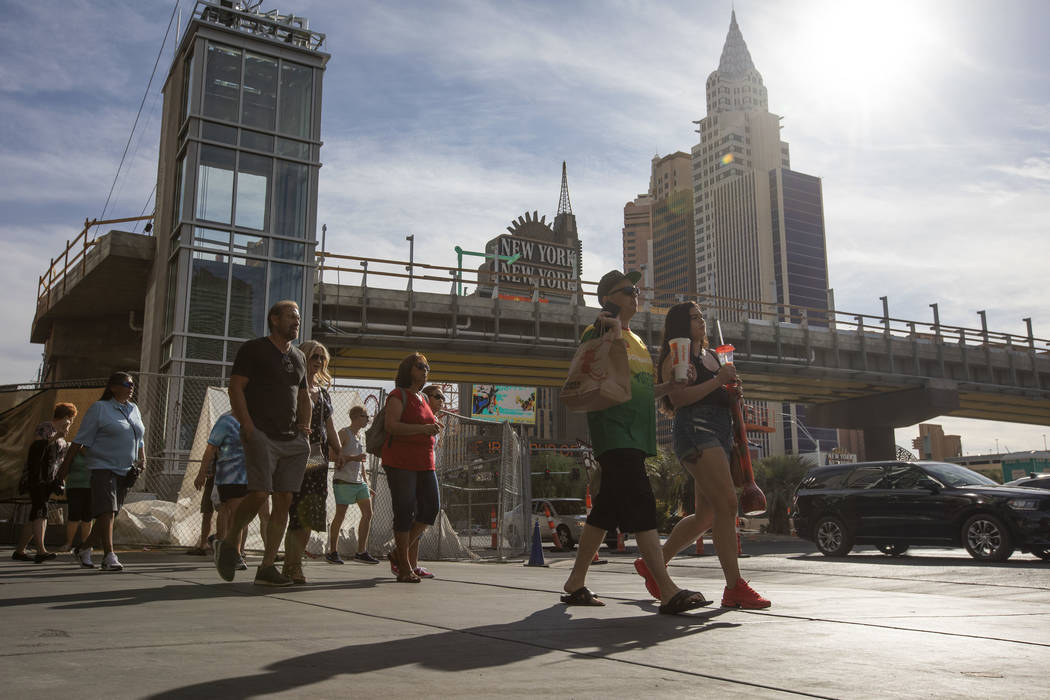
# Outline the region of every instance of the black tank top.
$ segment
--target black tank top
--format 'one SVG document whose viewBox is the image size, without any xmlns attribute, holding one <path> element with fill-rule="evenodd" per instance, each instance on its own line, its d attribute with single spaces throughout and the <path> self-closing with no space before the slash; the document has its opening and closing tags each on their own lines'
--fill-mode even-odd
<svg viewBox="0 0 1050 700">
<path fill-rule="evenodd" d="M 731 406 L 731 395 L 724 385 L 720 385 L 717 389 L 711 392 L 698 401 L 694 402 L 694 405 L 712 405 L 728 407 Z M 717 376 L 717 372 L 713 372 L 704 365 L 702 356 L 691 356 L 691 361 L 696 371 L 696 379 L 692 385 L 700 384 L 709 380 Z M 711 353 L 720 368 L 721 364 L 718 360 L 717 354 Z M 705 348 L 704 353 L 711 352 Z"/>
</svg>

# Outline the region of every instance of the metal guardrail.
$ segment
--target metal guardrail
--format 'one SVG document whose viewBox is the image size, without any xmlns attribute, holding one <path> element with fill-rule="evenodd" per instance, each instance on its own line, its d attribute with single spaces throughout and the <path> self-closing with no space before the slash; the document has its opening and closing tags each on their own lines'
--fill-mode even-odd
<svg viewBox="0 0 1050 700">
<path fill-rule="evenodd" d="M 681 301 L 694 300 L 716 317 L 725 319 L 742 318 L 808 327 L 818 326 L 884 336 L 888 342 L 893 337 L 1020 351 L 1026 348 L 1032 353 L 1048 353 L 1050 339 L 1034 337 L 1030 318 L 1023 319 L 1029 331 L 1025 335 L 988 330 L 985 311 L 978 311 L 982 327 L 972 328 L 940 323 L 938 305 L 931 304 L 934 314 L 933 322 L 897 318 L 889 315 L 887 298 L 882 296 L 884 314 L 876 315 L 730 297 L 689 293 L 668 289 L 642 287 L 644 304 L 650 311 L 661 312 L 667 310 L 646 300 L 669 297 Z M 435 265 L 410 261 L 347 255 L 318 251 L 318 282 L 324 282 L 325 273 L 360 275 L 360 285 L 367 288 L 369 275 L 388 280 L 451 284 L 450 294 L 455 295 L 461 283 L 492 287 L 502 300 L 536 302 L 555 294 L 540 286 L 540 277 L 534 274 L 532 285 L 500 281 L 501 272 Z M 593 300 L 597 306 L 597 281 L 578 280 L 575 293 L 560 295 Z M 323 288 L 319 287 L 318 300 L 323 320 Z M 330 264 L 329 261 L 357 262 L 358 267 L 342 264 Z M 413 288 L 407 284 L 405 290 L 411 292 Z M 529 263 L 540 268 L 540 263 Z"/>
</svg>

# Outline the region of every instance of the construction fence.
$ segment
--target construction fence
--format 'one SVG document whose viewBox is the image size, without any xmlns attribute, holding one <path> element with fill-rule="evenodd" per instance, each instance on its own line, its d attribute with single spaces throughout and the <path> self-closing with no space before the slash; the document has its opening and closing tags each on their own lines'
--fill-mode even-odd
<svg viewBox="0 0 1050 700">
<path fill-rule="evenodd" d="M 134 402 L 139 406 L 146 428 L 146 469 L 131 492 L 113 527 L 115 544 L 125 547 L 195 547 L 202 529 L 202 498 L 217 500 L 217 494 L 204 494 L 194 486 L 213 423 L 229 409 L 226 378 L 138 373 Z M 522 441 L 509 424 L 469 419 L 455 413 L 441 412 L 442 427 L 435 450 L 442 508 L 435 526 L 428 529 L 419 543 L 422 559 L 500 559 L 520 556 L 525 548 L 524 533 L 529 495 L 528 460 Z M 70 432 L 72 441 L 86 408 L 101 395 L 105 380 L 77 382 L 77 386 L 43 387 L 0 415 L 0 455 L 3 479 L 0 483 L 0 520 L 24 521 L 27 506 L 12 487 L 17 481 L 34 426 L 49 417 L 54 402 L 73 401 L 80 413 Z M 373 500 L 373 517 L 367 550 L 378 556 L 393 548 L 392 509 L 388 487 L 378 458 L 370 456 L 365 469 Z M 349 426 L 349 409 L 360 404 L 374 417 L 385 401 L 387 392 L 380 388 L 339 385 L 330 388 L 336 430 Z M 356 535 L 361 511 L 353 506 L 348 508 L 338 538 L 340 553 L 351 554 L 358 550 Z M 327 549 L 328 533 L 314 532 L 307 546 L 308 555 L 321 556 Z M 65 523 L 65 503 L 57 496 L 49 506 L 49 524 Z M 246 548 L 262 550 L 258 518 L 249 527 Z M 327 510 L 329 523 L 335 511 L 334 495 L 329 487 Z"/>
</svg>

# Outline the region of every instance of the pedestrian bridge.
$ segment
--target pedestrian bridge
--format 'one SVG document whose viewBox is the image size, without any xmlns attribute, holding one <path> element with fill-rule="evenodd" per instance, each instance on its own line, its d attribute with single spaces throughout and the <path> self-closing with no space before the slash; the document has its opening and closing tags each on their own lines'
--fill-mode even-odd
<svg viewBox="0 0 1050 700">
<path fill-rule="evenodd" d="M 736 361 L 750 399 L 810 404 L 808 419 L 817 426 L 863 429 L 901 427 L 944 415 L 1050 426 L 1050 341 L 1024 336 L 918 321 L 773 304 L 747 300 L 704 297 L 699 300 L 710 320 L 720 318 L 725 340 L 736 347 Z M 401 357 L 416 349 L 429 357 L 434 381 L 560 387 L 582 331 L 598 314 L 594 283 L 583 283 L 574 304 L 543 299 L 538 289 L 498 284 L 494 298 L 457 294 L 456 280 L 466 270 L 328 254 L 321 262 L 321 280 L 315 293 L 313 337 L 326 344 L 333 354 L 332 369 L 336 376 L 392 380 Z M 630 327 L 657 352 L 663 322 L 663 309 L 650 308 L 635 315 Z M 332 285 L 335 271 L 349 283 Z M 425 282 L 436 291 L 418 291 Z M 393 278 L 402 288 L 388 288 Z M 396 271 L 383 274 L 382 265 Z"/>
</svg>

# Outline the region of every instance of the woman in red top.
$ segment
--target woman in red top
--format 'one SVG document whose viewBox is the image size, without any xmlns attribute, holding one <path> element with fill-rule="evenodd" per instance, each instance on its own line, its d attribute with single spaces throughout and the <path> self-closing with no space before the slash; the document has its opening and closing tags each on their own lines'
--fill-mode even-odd
<svg viewBox="0 0 1050 700">
<path fill-rule="evenodd" d="M 388 396 L 385 415 L 385 428 L 390 437 L 382 448 L 381 458 L 391 495 L 394 514 L 393 527 L 396 548 L 389 556 L 392 570 L 399 582 L 419 583 L 420 577 L 415 555 L 418 551 L 418 540 L 427 527 L 434 524 L 440 508 L 440 499 L 435 469 L 434 440 L 441 427 L 421 391 L 427 380 L 430 365 L 422 354 L 414 353 L 401 361 L 395 380 L 396 389 Z"/>
</svg>

